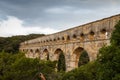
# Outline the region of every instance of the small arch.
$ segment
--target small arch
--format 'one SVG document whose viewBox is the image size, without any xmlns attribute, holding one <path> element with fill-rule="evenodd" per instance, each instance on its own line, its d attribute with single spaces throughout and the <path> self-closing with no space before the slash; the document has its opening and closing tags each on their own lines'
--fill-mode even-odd
<svg viewBox="0 0 120 80">
<path fill-rule="evenodd" d="M 104 28 L 103 29 L 102 28 L 100 32 L 103 34 L 104 34 L 108 31 Z"/>
<path fill-rule="evenodd" d="M 94 38 L 95 33 L 92 31 L 90 31 L 89 35 L 88 35 L 90 40 L 93 40 Z"/>
<path fill-rule="evenodd" d="M 46 42 L 49 42 L 47 39 Z"/>
<path fill-rule="evenodd" d="M 78 37 L 74 34 L 73 33 L 73 38 L 77 38 Z"/>
<path fill-rule="evenodd" d="M 57 39 L 58 40 L 60 40 L 59 36 Z"/>
<path fill-rule="evenodd" d="M 92 31 L 91 30 L 89 34 L 92 36 L 94 36 L 96 34 Z"/>
<path fill-rule="evenodd" d="M 40 51 L 41 50 L 37 49 L 35 51 L 35 56 L 36 58 L 40 58 Z"/>
<path fill-rule="evenodd" d="M 35 53 L 39 52 L 39 49 L 37 49 L 36 48 Z"/>
<path fill-rule="evenodd" d="M 70 36 L 68 34 L 67 39 L 68 40 L 70 40 Z"/>
<path fill-rule="evenodd" d="M 64 37 L 62 37 L 62 40 L 64 40 Z"/>
<path fill-rule="evenodd" d="M 23 49 L 22 51 L 24 52 L 26 50 Z"/>
<path fill-rule="evenodd" d="M 57 51 L 54 52 L 54 55 L 56 59 L 58 62 L 57 67 L 57 71 L 65 71 L 66 69 L 65 61 L 65 57 L 63 51 L 59 48 L 55 50 Z"/>
<path fill-rule="evenodd" d="M 33 51 L 31 48 L 30 50 L 31 54 Z"/>
<path fill-rule="evenodd" d="M 55 41 L 56 41 L 56 39 L 52 40 Z"/>
<path fill-rule="evenodd" d="M 80 37 L 84 37 L 85 36 L 83 32 L 82 34 L 81 32 Z"/>
<path fill-rule="evenodd" d="M 104 28 L 100 30 L 101 34 L 100 33 L 100 38 L 105 39 L 109 38 L 108 37 L 108 33 L 106 29 Z"/>
<path fill-rule="evenodd" d="M 45 60 L 49 60 L 49 51 L 46 49 L 44 49 L 43 52 L 43 57 Z"/>
<path fill-rule="evenodd" d="M 84 41 L 85 35 L 86 34 L 82 33 L 80 35 L 80 40 L 83 41 Z"/>
<path fill-rule="evenodd" d="M 52 39 L 48 40 L 51 41 L 52 41 Z"/>
</svg>

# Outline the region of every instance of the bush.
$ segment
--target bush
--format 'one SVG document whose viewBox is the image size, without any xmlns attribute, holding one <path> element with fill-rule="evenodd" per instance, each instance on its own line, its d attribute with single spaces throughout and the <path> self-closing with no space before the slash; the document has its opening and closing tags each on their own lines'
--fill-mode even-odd
<svg viewBox="0 0 120 80">
<path fill-rule="evenodd" d="M 45 76 L 47 80 L 53 80 L 54 79 L 54 80 L 56 79 L 60 77 L 58 74 L 58 73 L 55 72 L 55 68 L 56 62 L 46 61 L 41 61 L 38 59 L 36 59 L 26 58 L 23 53 L 13 54 L 2 52 L 0 54 L 0 64 L 3 64 L 1 65 L 0 66 L 0 80 L 32 80 L 33 78 L 38 79 L 38 76 L 36 76 L 38 72 L 42 72 Z M 54 76 L 55 75 L 55 78 L 55 79 L 54 78 L 54 77 L 52 77 L 53 79 L 52 79 L 49 77 Z"/>
</svg>

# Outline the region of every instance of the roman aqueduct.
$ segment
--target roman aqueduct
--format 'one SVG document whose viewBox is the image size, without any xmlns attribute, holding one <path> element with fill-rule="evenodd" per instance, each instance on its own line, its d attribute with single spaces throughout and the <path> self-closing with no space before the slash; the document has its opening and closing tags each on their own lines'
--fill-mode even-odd
<svg viewBox="0 0 120 80">
<path fill-rule="evenodd" d="M 71 70 L 77 67 L 78 67 L 78 63 L 79 57 L 80 56 L 82 51 L 85 50 L 87 51 L 90 61 L 92 61 L 96 59 L 98 52 L 101 47 L 105 45 L 109 45 L 110 39 L 109 41 L 112 32 L 114 29 L 115 24 L 120 20 L 120 14 L 118 15 L 117 15 L 106 18 L 92 22 L 91 22 L 87 24 L 82 25 L 66 30 L 56 33 L 48 35 L 34 39 L 26 41 L 20 44 L 20 50 L 26 53 L 26 57 L 33 58 L 38 58 L 42 60 L 47 60 L 48 56 L 50 60 L 55 61 L 53 60 L 58 60 L 59 55 L 61 51 L 64 53 L 66 65 L 67 71 Z"/>
</svg>

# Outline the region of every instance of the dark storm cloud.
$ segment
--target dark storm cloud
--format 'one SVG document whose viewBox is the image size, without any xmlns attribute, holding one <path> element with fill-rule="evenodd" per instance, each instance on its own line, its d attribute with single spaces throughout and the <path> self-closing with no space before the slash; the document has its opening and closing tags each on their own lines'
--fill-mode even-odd
<svg viewBox="0 0 120 80">
<path fill-rule="evenodd" d="M 70 27 L 74 25 L 78 25 L 80 22 L 81 20 L 81 23 L 86 21 L 87 23 L 87 19 L 84 18 L 91 18 L 91 20 L 95 18 L 91 17 L 92 16 L 97 17 L 98 15 L 103 16 L 107 14 L 105 11 L 110 7 L 112 6 L 116 8 L 118 5 L 119 7 L 120 0 L 0 0 L 0 11 L 1 15 L 8 16 L 13 16 L 17 17 L 22 20 L 23 20 L 27 23 L 24 25 L 38 25 L 42 26 L 55 28 L 60 29 L 66 27 Z M 113 14 L 112 12 L 110 15 Z M 102 11 L 104 12 L 101 12 Z"/>
</svg>

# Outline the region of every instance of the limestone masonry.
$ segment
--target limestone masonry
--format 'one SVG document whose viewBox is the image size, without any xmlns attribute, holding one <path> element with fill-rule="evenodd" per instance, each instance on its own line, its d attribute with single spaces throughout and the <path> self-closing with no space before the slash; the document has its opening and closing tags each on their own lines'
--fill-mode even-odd
<svg viewBox="0 0 120 80">
<path fill-rule="evenodd" d="M 120 14 L 118 15 L 117 15 L 106 18 L 93 22 L 79 26 L 66 30 L 53 34 L 48 35 L 34 39 L 26 41 L 20 44 L 20 51 L 22 51 L 26 53 L 26 57 L 33 58 L 40 58 L 42 60 L 47 60 L 48 56 L 51 61 L 58 60 L 60 52 L 63 51 L 65 58 L 66 65 L 67 71 L 71 70 L 77 67 L 78 66 L 78 62 L 80 54 L 80 53 L 82 50 L 86 50 L 88 53 L 88 54 L 90 61 L 92 61 L 96 59 L 98 52 L 101 47 L 105 45 L 109 45 L 110 43 L 110 39 L 109 41 L 112 32 L 114 29 L 115 24 L 120 20 Z"/>
</svg>

